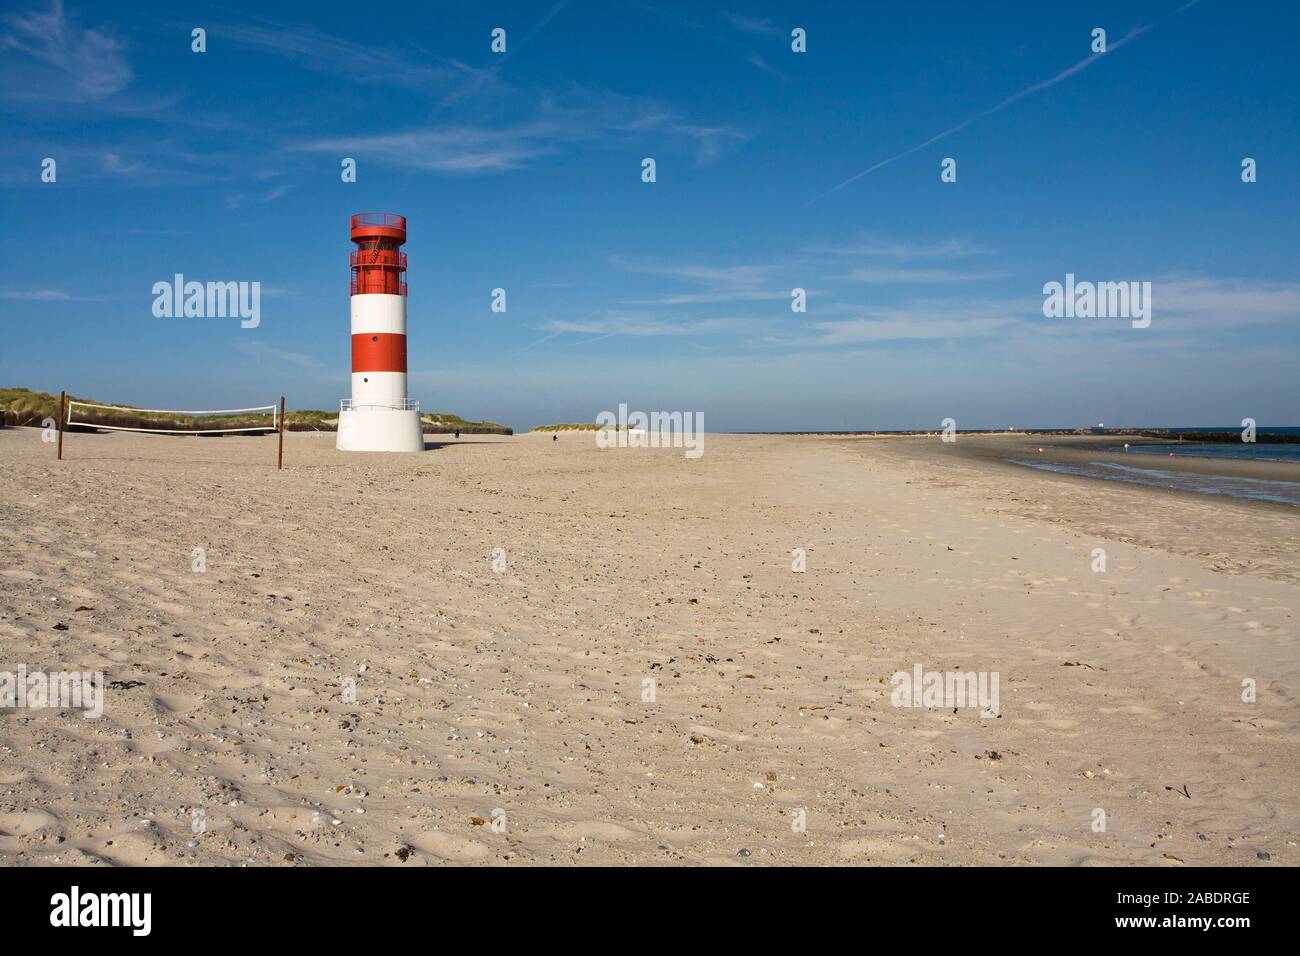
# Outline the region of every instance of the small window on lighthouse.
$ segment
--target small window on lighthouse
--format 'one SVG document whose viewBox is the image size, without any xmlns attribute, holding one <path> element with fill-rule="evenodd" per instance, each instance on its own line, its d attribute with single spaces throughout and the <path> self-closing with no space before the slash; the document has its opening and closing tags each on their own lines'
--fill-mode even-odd
<svg viewBox="0 0 1300 956">
<path fill-rule="evenodd" d="M 378 341 L 378 336 L 376 335 L 372 335 L 372 341 Z"/>
</svg>

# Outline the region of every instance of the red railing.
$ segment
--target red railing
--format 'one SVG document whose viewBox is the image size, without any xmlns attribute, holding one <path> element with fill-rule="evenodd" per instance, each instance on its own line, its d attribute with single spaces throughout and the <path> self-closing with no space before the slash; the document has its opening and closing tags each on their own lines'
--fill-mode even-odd
<svg viewBox="0 0 1300 956">
<path fill-rule="evenodd" d="M 353 269 L 359 267 L 392 269 L 398 271 L 406 271 L 408 262 L 408 257 L 406 253 L 396 252 L 396 259 L 386 258 L 394 255 L 394 250 L 386 249 L 376 250 L 355 250 L 350 253 L 350 264 Z"/>
<path fill-rule="evenodd" d="M 356 251 L 350 252 L 350 294 L 374 293 L 406 295 L 408 287 L 403 275 L 407 267 L 407 254 L 391 250 L 366 250 L 360 252 Z M 369 273 L 379 273 L 379 275 L 368 277 L 362 289 L 361 274 L 363 270 Z"/>
<path fill-rule="evenodd" d="M 352 240 L 364 246 L 374 246 L 378 248 L 364 248 L 350 252 L 350 294 L 407 294 L 407 285 L 403 274 L 407 267 L 407 255 L 396 249 L 405 241 L 406 217 L 388 213 L 359 213 L 351 216 Z M 400 234 L 390 236 L 389 231 Z"/>
<path fill-rule="evenodd" d="M 399 229 L 405 232 L 407 224 L 405 217 L 397 214 L 381 213 L 359 213 L 351 216 L 351 229 L 355 230 L 362 226 L 376 226 Z"/>
</svg>

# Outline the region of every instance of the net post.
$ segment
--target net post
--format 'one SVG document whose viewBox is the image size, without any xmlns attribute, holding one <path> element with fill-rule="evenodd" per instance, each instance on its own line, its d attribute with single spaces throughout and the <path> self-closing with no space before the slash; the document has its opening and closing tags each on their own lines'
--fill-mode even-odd
<svg viewBox="0 0 1300 956">
<path fill-rule="evenodd" d="M 57 452 L 57 460 L 62 460 L 64 424 L 65 413 L 66 395 L 65 391 L 60 392 L 58 423 Z"/>
<path fill-rule="evenodd" d="M 283 464 L 284 432 L 285 428 L 284 418 L 285 412 L 285 398 L 281 395 L 279 409 L 279 444 L 277 470 L 282 470 Z"/>
</svg>

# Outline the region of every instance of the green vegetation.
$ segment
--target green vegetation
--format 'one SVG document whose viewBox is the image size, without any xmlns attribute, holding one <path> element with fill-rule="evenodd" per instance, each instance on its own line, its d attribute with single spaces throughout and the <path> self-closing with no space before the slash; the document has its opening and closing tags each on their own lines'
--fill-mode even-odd
<svg viewBox="0 0 1300 956">
<path fill-rule="evenodd" d="M 594 431 L 598 430 L 602 427 L 594 423 L 557 423 L 532 427 L 531 431 L 540 432 L 575 431 Z"/>
<path fill-rule="evenodd" d="M 274 420 L 272 412 L 196 416 L 142 411 L 116 403 L 103 402 L 97 399 L 68 395 L 69 401 L 86 402 L 108 407 L 74 409 L 71 430 L 92 430 L 95 424 L 127 428 L 185 431 L 209 431 L 222 428 L 237 429 L 271 427 Z M 0 403 L 5 425 L 41 425 L 45 418 L 58 418 L 59 397 L 53 394 L 21 388 L 0 388 Z"/>
<path fill-rule="evenodd" d="M 595 423 L 586 422 L 582 423 L 558 423 L 535 426 L 530 430 L 537 432 L 580 431 L 593 431 L 604 430 L 625 431 L 632 427 L 627 424 L 617 425 L 600 425 Z"/>
<path fill-rule="evenodd" d="M 45 417 L 57 417 L 58 397 L 42 392 L 36 392 L 23 388 L 0 387 L 0 412 L 6 425 L 28 424 L 39 425 Z"/>
<path fill-rule="evenodd" d="M 110 407 L 74 410 L 72 430 L 93 430 L 94 424 L 145 429 L 202 430 L 270 427 L 273 420 L 271 412 L 217 416 L 193 416 L 145 412 L 118 404 L 80 396 L 68 395 L 69 400 L 96 404 Z M 58 418 L 59 397 L 53 394 L 15 387 L 0 387 L 0 415 L 5 425 L 21 425 L 40 426 L 45 418 Z M 421 417 L 425 431 L 460 431 L 466 433 L 514 434 L 511 428 L 490 422 L 473 422 L 448 413 L 430 413 Z M 285 411 L 285 428 L 289 431 L 336 431 L 338 412 L 315 409 Z"/>
<path fill-rule="evenodd" d="M 420 415 L 424 433 L 437 433 L 460 432 L 466 434 L 496 434 L 513 435 L 513 428 L 492 422 L 482 422 L 470 421 L 451 413 L 430 412 Z"/>
</svg>

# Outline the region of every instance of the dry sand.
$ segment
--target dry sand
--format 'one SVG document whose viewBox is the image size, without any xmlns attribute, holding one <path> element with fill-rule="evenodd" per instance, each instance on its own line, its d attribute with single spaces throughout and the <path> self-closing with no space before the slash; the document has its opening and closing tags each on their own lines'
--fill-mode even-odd
<svg viewBox="0 0 1300 956">
<path fill-rule="evenodd" d="M 1299 816 L 1296 611 L 1300 604 L 1300 518 L 1294 510 L 1037 473 L 970 454 L 996 439 L 849 439 L 710 435 L 697 462 L 674 450 L 596 449 L 592 434 L 462 438 L 418 456 L 341 455 L 329 435 L 289 434 L 284 472 L 274 471 L 274 439 L 70 435 L 62 464 L 35 428 L 0 430 L 0 668 L 102 670 L 110 685 L 100 721 L 61 710 L 0 710 L 0 862 L 247 864 L 627 863 L 1296 865 Z M 891 674 L 924 669 L 998 672 L 1001 716 L 891 706 Z M 807 549 L 807 572 L 791 572 L 793 548 Z M 1257 682 L 1258 702 L 1242 701 L 1244 678 Z M 1106 573 L 1091 571 L 1096 547 L 1107 551 Z M 192 571 L 194 548 L 206 549 L 206 572 Z M 347 679 L 356 680 L 357 702 L 340 699 Z M 494 549 L 505 548 L 505 572 L 492 571 Z"/>
</svg>

